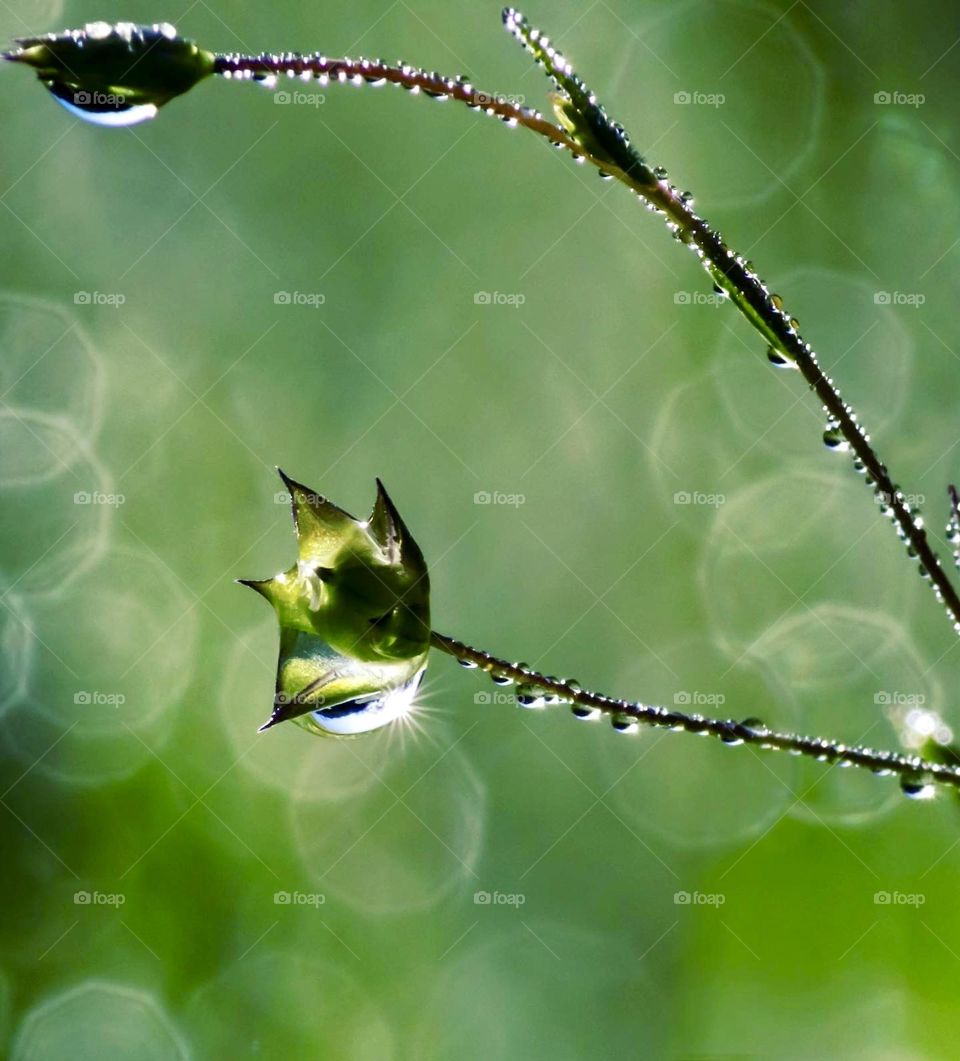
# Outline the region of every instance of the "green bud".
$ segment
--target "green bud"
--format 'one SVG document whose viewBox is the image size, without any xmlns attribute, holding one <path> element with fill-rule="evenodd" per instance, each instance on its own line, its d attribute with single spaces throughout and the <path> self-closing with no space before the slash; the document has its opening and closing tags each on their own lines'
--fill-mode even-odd
<svg viewBox="0 0 960 1061">
<path fill-rule="evenodd" d="M 214 56 L 192 42 L 179 37 L 174 27 L 166 23 L 148 26 L 125 22 L 113 24 L 96 22 L 87 24 L 83 29 L 17 39 L 18 49 L 3 54 L 3 58 L 33 67 L 41 81 L 61 104 L 78 117 L 96 124 L 117 126 L 133 124 L 154 117 L 160 105 L 185 92 L 214 71 Z"/>
<path fill-rule="evenodd" d="M 315 733 L 348 737 L 386 724 L 408 710 L 426 664 L 430 633 L 428 574 L 423 556 L 379 480 L 376 500 L 370 519 L 361 522 L 323 497 L 279 472 L 290 494 L 298 545 L 298 560 L 291 568 L 265 580 L 239 580 L 264 596 L 274 608 L 280 625 L 280 646 L 274 710 L 264 729 L 286 720 L 295 720 Z"/>
</svg>

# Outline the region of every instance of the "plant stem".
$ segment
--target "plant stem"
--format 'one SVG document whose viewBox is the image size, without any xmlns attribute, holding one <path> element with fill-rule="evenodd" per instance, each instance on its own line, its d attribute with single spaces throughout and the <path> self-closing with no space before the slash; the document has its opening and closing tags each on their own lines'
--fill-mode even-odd
<svg viewBox="0 0 960 1061">
<path fill-rule="evenodd" d="M 261 80 L 281 76 L 360 84 L 392 84 L 438 99 L 453 99 L 516 126 L 522 126 L 595 166 L 603 176 L 617 179 L 663 217 L 673 235 L 695 253 L 719 289 L 726 293 L 767 344 L 776 363 L 798 369 L 821 402 L 827 419 L 826 444 L 851 450 L 856 470 L 865 475 L 883 509 L 945 609 L 955 631 L 960 634 L 960 596 L 929 542 L 918 508 L 910 506 L 871 444 L 854 411 L 820 367 L 814 349 L 800 336 L 798 322 L 783 309 L 782 300 L 768 289 L 749 262 L 733 252 L 718 233 L 694 212 L 692 198 L 668 182 L 665 170 L 652 168 L 634 149 L 622 127 L 611 121 L 586 85 L 548 41 L 517 12 L 507 8 L 503 17 L 508 30 L 531 52 L 560 90 L 557 108 L 563 127 L 546 119 L 537 111 L 512 103 L 505 97 L 479 91 L 467 79 L 426 72 L 406 64 L 392 65 L 380 59 L 328 58 L 318 54 L 216 55 L 215 71 L 224 77 Z"/>
<path fill-rule="evenodd" d="M 616 726 L 625 730 L 631 728 L 630 723 L 717 737 L 728 745 L 744 744 L 767 750 L 783 750 L 823 762 L 867 769 L 879 775 L 898 775 L 908 792 L 915 795 L 925 793 L 926 786 L 936 783 L 960 789 L 960 768 L 901 754 L 848 745 L 826 738 L 802 736 L 771 730 L 757 720 L 742 721 L 716 719 L 653 705 L 613 698 L 583 689 L 570 680 L 546 676 L 521 664 L 513 663 L 433 630 L 431 634 L 431 645 L 466 664 L 498 677 L 508 678 L 518 685 L 531 686 L 563 701 L 610 716 Z"/>
</svg>

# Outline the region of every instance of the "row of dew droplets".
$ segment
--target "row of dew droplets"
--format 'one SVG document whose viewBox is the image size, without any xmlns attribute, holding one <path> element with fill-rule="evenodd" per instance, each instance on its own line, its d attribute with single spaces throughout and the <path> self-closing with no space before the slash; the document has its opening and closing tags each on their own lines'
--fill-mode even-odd
<svg viewBox="0 0 960 1061">
<path fill-rule="evenodd" d="M 254 56 L 233 53 L 216 56 L 217 73 L 228 79 L 250 80 L 273 91 L 282 77 L 308 82 L 314 81 L 322 87 L 335 83 L 377 87 L 390 83 L 414 95 L 420 94 L 440 102 L 455 98 L 473 110 L 498 118 L 509 127 L 515 127 L 523 121 L 543 122 L 543 116 L 537 111 L 512 102 L 504 98 L 476 91 L 469 78 L 463 75 L 448 77 L 436 71 L 428 72 L 399 59 L 392 65 L 383 59 L 351 58 L 330 58 L 319 53 L 304 55 L 295 53 L 265 54 Z"/>
<path fill-rule="evenodd" d="M 633 151 L 623 127 L 609 119 L 597 99 L 567 61 L 535 27 L 531 27 L 520 13 L 510 8 L 503 13 L 506 26 L 549 75 L 563 94 L 566 106 L 557 109 L 563 122 L 600 163 L 601 177 L 610 177 L 601 167 L 606 146 L 618 147 L 616 164 L 638 182 L 632 187 L 647 209 L 664 217 L 669 232 L 693 250 L 714 282 L 715 296 L 733 298 L 750 317 L 755 314 L 745 294 L 718 263 L 728 260 L 737 267 L 738 278 L 748 292 L 761 296 L 767 317 L 780 320 L 787 334 L 801 349 L 813 368 L 819 370 L 814 349 L 799 336 L 799 321 L 785 313 L 782 297 L 768 290 L 750 261 L 744 259 L 725 244 L 720 233 L 712 231 L 703 219 L 693 212 L 694 197 L 669 183 L 667 170 L 661 166 L 652 169 Z M 902 492 L 893 485 L 894 505 L 880 484 L 875 483 L 862 459 L 854 452 L 852 466 L 874 490 L 882 511 L 894 524 L 911 560 L 918 556 L 897 512 L 897 506 L 905 508 L 915 533 L 924 535 L 922 516 L 916 506 L 906 506 Z M 827 448 L 838 452 L 853 452 L 853 448 L 839 420 L 824 408 L 828 418 L 822 439 Z M 770 343 L 766 351 L 769 362 L 777 368 L 797 370 L 801 367 L 790 349 L 779 343 Z M 956 503 L 947 534 L 954 549 L 954 559 L 960 569 L 960 512 Z M 855 411 L 844 402 L 844 414 L 867 446 L 870 438 L 860 425 Z M 940 604 L 945 604 L 943 593 L 924 564 L 918 562 L 918 574 L 930 583 Z M 650 196 L 657 194 L 671 206 L 671 214 L 656 203 Z M 947 610 L 956 632 L 960 634 L 960 625 Z M 713 253 L 707 254 L 700 242 L 712 244 Z M 823 374 L 828 386 L 836 393 L 833 380 Z M 603 143 L 599 143 L 599 130 L 608 134 Z"/>
<path fill-rule="evenodd" d="M 751 716 L 740 721 L 715 719 L 589 693 L 590 699 L 602 701 L 604 706 L 579 702 L 582 686 L 575 680 L 540 675 L 521 660 L 508 664 L 484 652 L 469 650 L 484 659 L 482 666 L 472 658 L 457 655 L 459 664 L 469 670 L 481 669 L 499 686 L 516 685 L 515 704 L 523 709 L 542 709 L 552 704 L 569 703 L 574 717 L 583 721 L 593 721 L 607 715 L 615 732 L 627 734 L 638 732 L 641 720 L 633 712 L 640 711 L 653 726 L 705 736 L 717 736 L 722 744 L 732 747 L 750 743 L 764 750 L 785 750 L 792 756 L 804 755 L 840 768 L 865 765 L 877 776 L 899 775 L 899 784 L 903 794 L 912 799 L 931 799 L 937 792 L 936 778 L 930 771 L 930 764 L 918 756 L 904 756 L 900 753 L 853 747 L 824 738 L 808 738 L 774 732 L 761 719 Z M 506 669 L 529 677 L 529 681 L 516 680 Z M 563 692 L 556 690 L 557 685 L 565 687 Z"/>
</svg>

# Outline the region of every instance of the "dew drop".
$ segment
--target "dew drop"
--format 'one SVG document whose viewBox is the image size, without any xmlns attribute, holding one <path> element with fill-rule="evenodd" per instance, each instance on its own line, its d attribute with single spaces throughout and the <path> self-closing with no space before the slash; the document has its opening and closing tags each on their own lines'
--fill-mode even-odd
<svg viewBox="0 0 960 1061">
<path fill-rule="evenodd" d="M 75 116 L 91 124 L 107 127 L 121 127 L 134 125 L 155 118 L 159 107 L 153 103 L 129 104 L 122 96 L 109 93 L 94 93 L 77 90 L 71 86 L 56 81 L 46 82 L 47 87 L 56 100 L 68 111 Z"/>
<path fill-rule="evenodd" d="M 912 799 L 931 799 L 935 793 L 935 786 L 926 776 L 919 774 L 907 774 L 900 777 L 900 786 L 903 794 Z"/>
<path fill-rule="evenodd" d="M 590 707 L 575 703 L 571 709 L 572 714 L 579 719 L 587 721 L 592 721 L 597 719 L 601 716 L 602 712 L 599 708 L 594 707 Z"/>
<path fill-rule="evenodd" d="M 658 166 L 653 171 L 655 178 L 659 181 L 663 181 L 667 179 L 668 173 L 666 169 L 662 166 Z"/>
<path fill-rule="evenodd" d="M 515 698 L 518 706 L 528 709 L 538 709 L 545 706 L 545 698 L 537 687 L 529 684 L 523 684 L 518 687 Z"/>
<path fill-rule="evenodd" d="M 825 446 L 830 449 L 839 452 L 846 452 L 850 450 L 850 445 L 844 437 L 840 428 L 836 422 L 832 421 L 827 424 L 823 437 L 823 441 Z"/>
<path fill-rule="evenodd" d="M 477 669 L 478 665 L 477 663 L 470 659 L 464 658 L 458 658 L 457 662 L 462 668 L 470 670 Z"/>
<path fill-rule="evenodd" d="M 782 297 L 778 294 L 774 293 L 769 296 L 771 304 L 779 311 L 782 311 L 784 303 Z"/>
</svg>

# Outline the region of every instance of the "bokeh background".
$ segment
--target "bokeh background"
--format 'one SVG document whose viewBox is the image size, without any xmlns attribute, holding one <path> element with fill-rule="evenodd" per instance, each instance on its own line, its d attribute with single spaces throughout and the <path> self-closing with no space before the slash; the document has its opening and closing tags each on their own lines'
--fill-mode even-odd
<svg viewBox="0 0 960 1061">
<path fill-rule="evenodd" d="M 768 367 L 761 343 L 632 197 L 517 129 L 398 91 L 300 86 L 320 98 L 287 103 L 254 86 L 208 82 L 139 128 L 111 132 L 77 122 L 13 67 L 1 70 L 0 454 L 4 551 L 0 565 L 1 1037 L 12 1058 L 512 1058 L 655 1057 L 920 1058 L 953 1057 L 960 944 L 960 808 L 952 797 L 908 802 L 893 782 L 662 732 L 623 737 L 557 709 L 526 713 L 444 657 L 432 660 L 417 726 L 352 742 L 323 742 L 290 725 L 256 736 L 270 706 L 277 632 L 264 602 L 231 582 L 287 567 L 294 544 L 275 464 L 363 516 L 381 475 L 430 560 L 437 628 L 603 690 L 888 747 L 956 725 L 957 640 L 846 459 L 823 449 L 821 412 L 797 377 Z M 922 495 L 932 535 L 942 539 L 946 482 L 960 473 L 957 439 L 960 144 L 956 105 L 960 29 L 951 6 L 807 2 L 559 3 L 526 12 L 555 35 L 612 111 L 786 300 L 908 493 Z M 213 50 L 297 49 L 399 56 L 545 107 L 546 82 L 499 26 L 499 6 L 411 0 L 168 7 L 9 0 L 0 7 L 0 39 L 105 18 L 168 21 Z"/>
</svg>

